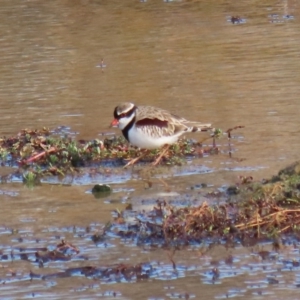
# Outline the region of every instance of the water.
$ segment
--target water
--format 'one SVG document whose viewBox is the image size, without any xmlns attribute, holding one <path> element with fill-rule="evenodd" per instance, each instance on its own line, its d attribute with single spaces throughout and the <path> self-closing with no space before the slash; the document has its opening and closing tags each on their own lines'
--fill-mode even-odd
<svg viewBox="0 0 300 300">
<path fill-rule="evenodd" d="M 252 250 L 239 247 L 233 251 L 235 274 L 223 262 L 227 256 L 223 248 L 217 259 L 221 261 L 220 276 L 213 284 L 211 279 L 213 252 L 207 253 L 207 262 L 194 251 L 191 259 L 187 248 L 175 255 L 176 264 L 182 267 L 175 276 L 166 250 L 144 251 L 132 243 L 125 245 L 116 240 L 109 241 L 109 248 L 96 247 L 85 232 L 81 238 L 71 229 L 75 226 L 83 230 L 90 225 L 94 234 L 111 219 L 111 210 L 122 209 L 132 200 L 139 207 L 142 200 L 164 192 L 189 193 L 191 187 L 204 183 L 213 186 L 225 185 L 236 181 L 239 175 L 251 175 L 256 179 L 270 176 L 289 163 L 299 159 L 299 116 L 300 68 L 298 35 L 299 31 L 299 8 L 296 1 L 245 1 L 241 3 L 222 1 L 124 1 L 70 0 L 36 1 L 2 0 L 0 11 L 1 20 L 0 77 L 0 127 L 2 136 L 14 135 L 22 128 L 56 127 L 63 125 L 78 133 L 78 138 L 90 139 L 101 138 L 103 133 L 112 133 L 109 127 L 114 106 L 123 101 L 132 101 L 139 105 L 155 105 L 190 119 L 213 123 L 215 127 L 225 130 L 238 125 L 246 126 L 233 132 L 234 158 L 246 158 L 242 162 L 223 155 L 196 160 L 186 167 L 163 171 L 152 178 L 153 187 L 148 191 L 136 170 L 111 180 L 114 192 L 106 201 L 94 199 L 89 192 L 93 182 L 85 178 L 60 184 L 43 185 L 30 190 L 18 183 L 10 183 L 1 185 L 1 250 L 8 254 L 15 247 L 53 247 L 63 238 L 80 247 L 81 254 L 90 257 L 88 262 L 51 263 L 42 269 L 32 262 L 17 260 L 2 261 L 1 280 L 8 282 L 0 288 L 1 299 L 16 299 L 21 297 L 58 299 L 72 297 L 93 299 L 101 296 L 106 299 L 171 299 L 181 297 L 203 299 L 234 297 L 251 299 L 266 296 L 271 299 L 286 298 L 290 300 L 298 296 L 298 269 L 286 265 L 283 261 L 292 255 L 290 247 L 284 248 L 276 260 L 271 259 L 263 266 L 257 262 L 257 257 L 250 254 Z M 108 285 L 84 277 L 58 278 L 49 281 L 29 280 L 30 269 L 36 273 L 53 273 L 68 267 L 95 265 L 110 265 L 123 260 L 129 263 L 158 261 L 161 265 L 158 273 L 144 283 L 115 283 Z M 239 16 L 244 22 L 234 24 L 230 22 L 232 16 Z M 269 269 L 278 284 L 271 284 L 267 273 Z M 254 260 L 258 268 L 248 269 L 249 263 Z M 8 174 L 12 170 L 1 168 L 1 174 Z M 219 143 L 226 150 L 226 139 Z M 167 189 L 158 178 L 163 178 L 167 185 Z M 190 137 L 202 139 L 203 134 Z M 299 255 L 293 252 L 297 261 Z M 11 275 L 15 270 L 17 278 Z"/>
</svg>

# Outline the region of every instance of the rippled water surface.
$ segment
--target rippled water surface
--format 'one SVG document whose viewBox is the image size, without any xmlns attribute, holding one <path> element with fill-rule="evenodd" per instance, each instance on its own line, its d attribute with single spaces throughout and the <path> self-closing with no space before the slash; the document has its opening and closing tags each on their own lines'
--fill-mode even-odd
<svg viewBox="0 0 300 300">
<path fill-rule="evenodd" d="M 16 177 L 14 183 L 1 184 L 0 239 L 0 299 L 38 298 L 55 299 L 185 299 L 262 299 L 297 299 L 299 292 L 299 244 L 287 239 L 280 251 L 275 251 L 269 243 L 254 247 L 227 248 L 223 245 L 216 246 L 203 254 L 203 249 L 188 247 L 175 253 L 176 270 L 171 262 L 168 250 L 141 248 L 133 242 L 111 237 L 106 244 L 95 244 L 91 239 L 111 218 L 111 211 L 132 202 L 135 208 L 145 208 L 164 196 L 180 205 L 190 204 L 188 200 L 206 201 L 197 188 L 202 183 L 216 187 L 233 183 L 240 174 L 252 175 L 256 179 L 270 176 L 289 163 L 299 159 L 300 85 L 299 3 L 295 1 L 213 1 L 113 0 L 109 1 L 91 0 L 1 0 L 0 23 L 0 127 L 2 136 L 14 135 L 22 128 L 56 127 L 63 125 L 78 133 L 78 138 L 90 139 L 101 138 L 103 133 L 120 133 L 108 128 L 114 106 L 120 102 L 129 100 L 138 104 L 159 106 L 189 119 L 212 123 L 223 130 L 240 125 L 246 126 L 233 132 L 233 160 L 224 154 L 190 161 L 185 166 L 162 170 L 152 177 L 154 187 L 146 190 L 138 172 L 115 170 L 112 175 L 96 177 L 66 178 L 61 185 L 53 178 L 33 189 L 25 188 Z M 96 267 L 121 263 L 138 263 L 142 263 L 153 272 L 150 280 L 127 282 L 122 278 L 99 279 L 74 273 L 70 278 L 52 275 L 70 268 L 92 266 Z M 34 248 L 47 247 L 51 250 L 62 238 L 79 247 L 78 259 L 65 262 L 48 262 L 43 267 L 36 261 Z M 94 199 L 89 191 L 95 182 L 112 183 L 114 193 L 107 199 Z M 227 138 L 220 141 L 220 148 L 227 150 Z M 10 168 L 1 168 L 1 176 L 10 173 Z M 230 18 L 239 16 L 241 23 L 232 23 Z M 162 183 L 161 178 L 168 184 L 168 192 Z M 32 278 L 30 271 L 38 275 Z M 203 138 L 194 134 L 193 138 Z"/>
</svg>

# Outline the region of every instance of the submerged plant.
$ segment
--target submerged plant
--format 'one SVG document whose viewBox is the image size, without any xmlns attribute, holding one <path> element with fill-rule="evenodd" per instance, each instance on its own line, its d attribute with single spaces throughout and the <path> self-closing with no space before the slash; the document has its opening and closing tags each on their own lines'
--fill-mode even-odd
<svg viewBox="0 0 300 300">
<path fill-rule="evenodd" d="M 31 188 L 37 185 L 38 184 L 40 184 L 40 181 L 38 177 L 37 173 L 36 173 L 32 171 L 28 171 L 23 174 L 23 182 L 27 187 Z"/>
</svg>

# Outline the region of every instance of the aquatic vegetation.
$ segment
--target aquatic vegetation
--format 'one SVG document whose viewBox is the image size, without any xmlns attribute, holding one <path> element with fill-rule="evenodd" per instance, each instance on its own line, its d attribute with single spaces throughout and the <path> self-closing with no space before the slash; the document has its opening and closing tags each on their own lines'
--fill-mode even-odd
<svg viewBox="0 0 300 300">
<path fill-rule="evenodd" d="M 223 197 L 227 199 L 224 203 L 217 205 L 209 205 L 206 201 L 197 207 L 189 207 L 177 208 L 163 201 L 157 201 L 157 205 L 149 212 L 133 212 L 127 209 L 121 212 L 116 212 L 114 222 L 110 228 L 121 237 L 129 236 L 138 238 L 139 243 L 145 243 L 171 245 L 183 245 L 196 242 L 200 243 L 204 239 L 210 239 L 214 242 L 227 241 L 235 241 L 243 244 L 251 241 L 255 243 L 261 240 L 278 237 L 282 233 L 300 234 L 300 161 L 280 171 L 276 177 L 262 182 L 255 182 L 252 177 L 241 177 L 237 184 L 228 188 L 224 193 Z M 126 224 L 128 219 L 132 220 L 134 214 L 137 224 L 124 226 L 120 230 L 120 224 Z M 124 231 L 125 226 L 128 230 Z"/>
<path fill-rule="evenodd" d="M 40 183 L 40 179 L 39 178 L 38 173 L 30 171 L 27 171 L 23 173 L 23 183 L 28 187 L 32 187 Z"/>
<path fill-rule="evenodd" d="M 28 170 L 30 167 L 30 173 L 24 174 L 24 182 L 34 182 L 33 174 L 37 175 L 41 177 L 45 175 L 57 175 L 64 176 L 69 173 L 80 172 L 82 167 L 103 166 L 118 162 L 119 165 L 126 164 L 125 162 L 141 155 L 143 150 L 135 147 L 131 147 L 123 137 L 107 137 L 102 141 L 97 139 L 89 141 L 81 140 L 78 141 L 73 137 L 66 135 L 61 136 L 57 132 L 53 132 L 46 128 L 36 130 L 24 129 L 15 136 L 7 138 L 3 137 L 0 141 L 0 158 L 2 163 L 17 167 L 21 170 Z M 182 165 L 187 157 L 200 157 L 219 153 L 219 150 L 214 140 L 225 135 L 220 129 L 216 129 L 211 135 L 201 142 L 186 139 L 182 139 L 177 143 L 171 146 L 163 158 L 161 163 L 167 166 L 178 165 Z M 160 153 L 159 149 L 148 152 L 140 163 L 148 163 L 154 161 Z M 230 129 L 226 132 L 229 139 L 231 131 L 242 126 L 238 126 Z M 211 145 L 202 145 L 205 140 L 211 140 Z M 228 146 L 231 152 L 230 141 Z"/>
</svg>

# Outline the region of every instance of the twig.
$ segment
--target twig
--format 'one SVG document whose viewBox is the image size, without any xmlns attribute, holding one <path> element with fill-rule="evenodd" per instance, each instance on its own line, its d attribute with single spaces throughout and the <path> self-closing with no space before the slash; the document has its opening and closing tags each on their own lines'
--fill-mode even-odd
<svg viewBox="0 0 300 300">
<path fill-rule="evenodd" d="M 36 155 L 32 156 L 26 160 L 21 161 L 20 164 L 27 164 L 31 162 L 35 161 L 46 155 L 50 153 L 57 152 L 57 148 L 53 147 L 48 150 L 46 150 Z"/>
</svg>

